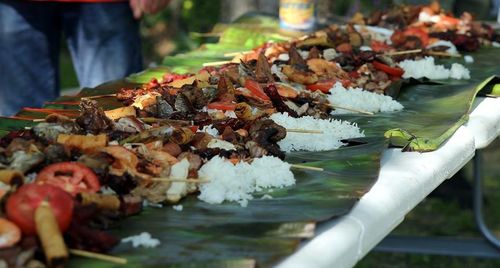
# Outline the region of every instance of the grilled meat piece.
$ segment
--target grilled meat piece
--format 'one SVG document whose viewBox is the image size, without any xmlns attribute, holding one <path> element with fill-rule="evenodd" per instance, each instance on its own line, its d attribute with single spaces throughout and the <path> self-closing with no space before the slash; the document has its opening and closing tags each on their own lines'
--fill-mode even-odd
<svg viewBox="0 0 500 268">
<path fill-rule="evenodd" d="M 270 83 L 274 82 L 274 80 L 273 75 L 270 68 L 268 60 L 264 54 L 265 53 L 261 52 L 258 57 L 255 69 L 255 73 L 256 81 L 260 83 Z"/>
<path fill-rule="evenodd" d="M 294 110 L 287 106 L 282 98 L 279 94 L 277 89 L 275 85 L 272 84 L 264 88 L 265 93 L 268 95 L 277 111 L 284 113 L 285 112 L 289 114 L 289 116 L 294 117 L 298 117 L 297 113 Z"/>
<path fill-rule="evenodd" d="M 110 132 L 113 128 L 113 121 L 106 116 L 102 108 L 98 106 L 98 104 L 96 101 L 88 99 L 82 99 L 80 106 L 80 116 L 76 118 L 77 124 L 89 133 L 93 134 L 97 134 L 105 132 Z"/>
<path fill-rule="evenodd" d="M 255 142 L 261 147 L 266 150 L 268 154 L 284 159 L 285 153 L 279 149 L 279 147 L 276 143 L 281 140 L 285 138 L 286 134 L 286 129 L 273 121 L 269 119 L 257 120 L 250 128 L 249 133 L 250 139 Z"/>
</svg>

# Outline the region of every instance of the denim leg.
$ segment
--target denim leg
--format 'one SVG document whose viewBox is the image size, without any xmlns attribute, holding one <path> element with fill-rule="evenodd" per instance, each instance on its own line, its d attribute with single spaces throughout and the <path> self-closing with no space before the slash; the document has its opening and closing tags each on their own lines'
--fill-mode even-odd
<svg viewBox="0 0 500 268">
<path fill-rule="evenodd" d="M 15 113 L 24 106 L 41 106 L 44 101 L 56 98 L 59 92 L 58 83 L 58 55 L 60 36 L 57 15 L 57 6 L 52 3 L 33 3 L 22 1 L 1 1 L 0 6 L 0 115 L 9 116 Z"/>
<path fill-rule="evenodd" d="M 125 3 L 103 3 L 95 4 L 64 5 L 63 22 L 64 32 L 67 38 L 74 65 L 81 87 L 93 87 L 107 81 L 122 78 L 134 72 L 142 70 L 142 57 L 138 23 L 133 17 L 129 4 Z"/>
</svg>

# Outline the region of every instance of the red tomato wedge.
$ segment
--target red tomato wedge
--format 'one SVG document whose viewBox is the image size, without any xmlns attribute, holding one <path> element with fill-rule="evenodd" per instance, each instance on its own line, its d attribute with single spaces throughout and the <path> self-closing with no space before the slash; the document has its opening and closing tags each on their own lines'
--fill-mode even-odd
<svg viewBox="0 0 500 268">
<path fill-rule="evenodd" d="M 4 218 L 0 218 L 0 249 L 7 248 L 12 246 L 19 242 L 21 238 L 21 231 L 19 227 L 12 222 Z"/>
<path fill-rule="evenodd" d="M 390 66 L 385 64 L 378 61 L 373 61 L 372 63 L 375 69 L 386 73 L 393 76 L 400 77 L 404 74 L 404 70 L 398 67 L 390 67 Z"/>
<path fill-rule="evenodd" d="M 59 163 L 51 164 L 40 171 L 36 179 L 36 182 L 42 184 L 50 184 L 59 187 L 74 196 L 79 193 L 84 192 L 94 193 L 100 190 L 100 184 L 98 179 L 94 172 L 89 168 L 82 164 L 77 162 L 61 162 Z"/>
<path fill-rule="evenodd" d="M 22 231 L 25 235 L 32 235 L 36 234 L 36 228 L 34 220 L 34 215 L 35 211 L 42 202 L 47 200 L 53 211 L 58 223 L 61 232 L 64 232 L 69 227 L 72 217 L 74 202 L 72 197 L 67 193 L 58 187 L 46 184 L 42 185 L 33 183 L 31 184 L 26 184 L 21 187 L 13 194 L 8 199 L 6 205 L 6 212 L 8 219 L 15 223 Z"/>
<path fill-rule="evenodd" d="M 256 96 L 264 100 L 270 100 L 270 99 L 265 93 L 259 83 L 253 80 L 247 79 L 245 81 L 244 87 L 248 89 Z"/>
<path fill-rule="evenodd" d="M 227 102 L 213 102 L 208 104 L 207 103 L 207 108 L 212 109 L 222 110 L 227 111 L 227 110 L 234 111 L 236 107 L 236 104 Z"/>
</svg>

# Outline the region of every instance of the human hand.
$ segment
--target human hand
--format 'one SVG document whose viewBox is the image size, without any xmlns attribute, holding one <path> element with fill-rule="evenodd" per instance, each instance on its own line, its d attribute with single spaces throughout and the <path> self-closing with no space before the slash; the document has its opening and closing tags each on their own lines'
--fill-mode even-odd
<svg viewBox="0 0 500 268">
<path fill-rule="evenodd" d="M 140 19 L 143 15 L 148 14 L 152 14 L 156 13 L 160 11 L 167 6 L 170 2 L 170 0 L 130 0 L 130 6 L 133 12 L 133 14 L 136 19 Z"/>
</svg>

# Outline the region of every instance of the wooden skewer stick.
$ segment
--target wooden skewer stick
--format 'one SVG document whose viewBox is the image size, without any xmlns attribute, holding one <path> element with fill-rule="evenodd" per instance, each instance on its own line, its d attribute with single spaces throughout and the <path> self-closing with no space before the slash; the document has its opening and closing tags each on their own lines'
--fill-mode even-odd
<svg viewBox="0 0 500 268">
<path fill-rule="evenodd" d="M 324 171 L 324 169 L 323 168 L 307 166 L 303 165 L 296 164 L 292 164 L 291 167 L 297 169 L 309 170 L 316 171 Z"/>
<path fill-rule="evenodd" d="M 232 57 L 240 55 L 249 54 L 253 52 L 252 50 L 248 51 L 244 51 L 236 52 L 226 53 L 225 52 L 224 57 Z"/>
<path fill-rule="evenodd" d="M 333 108 L 337 109 L 341 109 L 350 111 L 364 114 L 369 115 L 375 115 L 373 114 L 375 113 L 366 111 L 353 108 L 341 106 L 334 104 L 330 104 L 326 104 Z"/>
<path fill-rule="evenodd" d="M 115 94 L 108 94 L 98 95 L 94 96 L 82 97 L 82 99 L 96 99 L 108 97 L 115 97 L 117 96 L 116 92 Z"/>
<path fill-rule="evenodd" d="M 127 259 L 120 257 L 113 256 L 87 251 L 76 249 L 69 249 L 69 252 L 73 255 L 84 257 L 101 260 L 119 264 L 125 264 L 128 262 Z"/>
<path fill-rule="evenodd" d="M 40 118 L 36 119 L 32 119 L 32 122 L 45 122 L 46 120 L 46 118 Z M 66 120 L 70 121 L 75 121 L 75 119 L 73 118 L 70 118 Z"/>
<path fill-rule="evenodd" d="M 317 130 L 298 129 L 286 129 L 287 132 L 302 133 L 320 134 L 323 134 L 323 131 Z"/>
<path fill-rule="evenodd" d="M 451 54 L 447 52 L 433 51 L 426 51 L 425 53 L 428 55 L 434 56 L 438 56 L 453 57 L 462 57 L 462 55 L 460 54 Z"/>
<path fill-rule="evenodd" d="M 203 63 L 202 65 L 203 67 L 214 66 L 218 66 L 230 63 L 232 63 L 232 61 L 214 61 L 216 62 L 211 62 Z"/>
<path fill-rule="evenodd" d="M 485 94 L 486 97 L 497 98 L 499 98 L 500 96 L 492 94 Z"/>
<path fill-rule="evenodd" d="M 167 182 L 178 182 L 197 183 L 209 183 L 210 181 L 205 179 L 189 178 L 185 179 L 179 178 L 151 178 L 150 180 L 154 181 Z"/>
<path fill-rule="evenodd" d="M 419 53 L 422 52 L 422 49 L 415 49 L 411 50 L 407 50 L 401 51 L 389 52 L 385 53 L 385 55 L 390 56 L 400 55 L 409 54 Z"/>
</svg>

